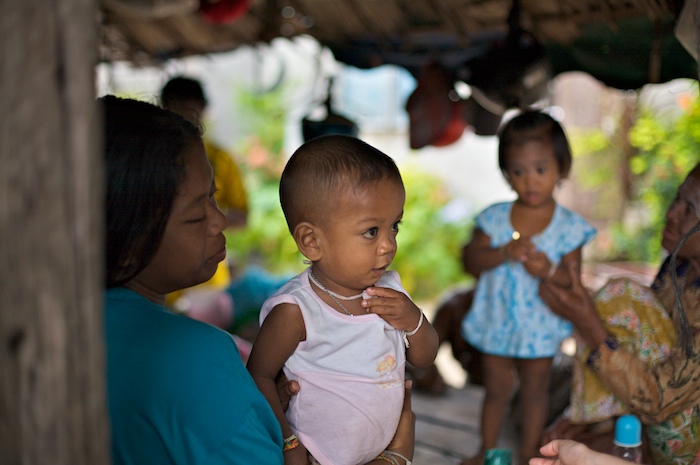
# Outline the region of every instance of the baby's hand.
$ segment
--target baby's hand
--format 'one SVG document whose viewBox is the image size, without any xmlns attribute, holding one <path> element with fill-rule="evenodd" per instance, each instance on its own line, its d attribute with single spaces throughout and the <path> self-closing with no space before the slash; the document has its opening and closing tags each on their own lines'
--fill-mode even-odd
<svg viewBox="0 0 700 465">
<path fill-rule="evenodd" d="M 419 322 L 421 313 L 420 309 L 403 293 L 389 288 L 377 287 L 369 287 L 363 294 L 369 297 L 362 300 L 361 305 L 369 312 L 375 313 L 397 329 L 407 331 L 411 331 L 415 329 Z"/>
<path fill-rule="evenodd" d="M 528 254 L 526 260 L 522 263 L 528 273 L 536 277 L 541 278 L 546 277 L 551 267 L 551 263 L 545 253 L 540 251 L 535 251 Z"/>
</svg>

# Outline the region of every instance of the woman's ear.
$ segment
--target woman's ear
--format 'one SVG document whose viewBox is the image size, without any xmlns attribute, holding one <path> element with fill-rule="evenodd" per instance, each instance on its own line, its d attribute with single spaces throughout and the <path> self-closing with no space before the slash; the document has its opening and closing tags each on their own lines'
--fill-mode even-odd
<svg viewBox="0 0 700 465">
<path fill-rule="evenodd" d="M 294 228 L 293 237 L 299 250 L 305 257 L 313 262 L 319 260 L 321 257 L 321 252 L 319 232 L 317 227 L 308 222 L 301 222 Z"/>
</svg>

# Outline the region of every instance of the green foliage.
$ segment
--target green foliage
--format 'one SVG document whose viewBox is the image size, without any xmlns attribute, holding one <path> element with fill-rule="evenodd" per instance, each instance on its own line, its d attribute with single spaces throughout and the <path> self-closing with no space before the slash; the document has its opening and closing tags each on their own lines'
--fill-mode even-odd
<svg viewBox="0 0 700 465">
<path fill-rule="evenodd" d="M 568 132 L 570 144 L 575 158 L 573 166 L 572 175 L 581 186 L 596 192 L 596 201 L 592 213 L 598 220 L 608 220 L 616 218 L 623 204 L 622 192 L 616 178 L 618 171 L 619 164 L 623 162 L 623 154 L 611 141 L 610 137 L 601 130 L 596 128 L 570 128 Z"/>
<path fill-rule="evenodd" d="M 278 89 L 265 93 L 258 93 L 246 91 L 237 92 L 237 106 L 246 117 L 244 123 L 246 132 L 254 135 L 260 140 L 265 141 L 265 146 L 271 155 L 276 156 L 281 155 L 284 142 L 284 121 L 286 117 L 287 111 L 283 104 L 288 88 L 282 85 Z"/>
<path fill-rule="evenodd" d="M 302 270 L 302 255 L 298 253 L 296 245 L 290 234 L 280 205 L 278 192 L 279 180 L 285 161 L 283 155 L 285 109 L 282 103 L 284 99 L 284 89 L 264 94 L 243 91 L 239 94 L 238 105 L 248 117 L 248 129 L 252 135 L 248 138 L 237 152 L 244 155 L 240 163 L 248 193 L 249 211 L 248 225 L 243 231 L 228 231 L 228 244 L 229 252 L 235 262 L 243 264 L 256 263 L 272 272 L 287 274 Z"/>
<path fill-rule="evenodd" d="M 634 188 L 636 196 L 647 218 L 642 224 L 629 227 L 618 225 L 614 230 L 614 237 L 618 250 L 630 259 L 658 262 L 661 252 L 659 234 L 665 221 L 665 213 L 679 186 L 687 173 L 700 159 L 700 102 L 695 99 L 687 102 L 687 107 L 677 119 L 669 119 L 650 110 L 646 110 L 642 112 L 629 134 L 631 144 L 638 149 L 638 153 L 630 160 L 630 168 L 635 177 Z"/>
<path fill-rule="evenodd" d="M 302 263 L 303 257 L 298 253 L 296 245 L 289 232 L 279 203 L 277 184 L 270 181 L 262 184 L 257 188 L 249 192 L 249 202 L 250 210 L 248 222 L 248 226 L 242 230 L 229 231 L 227 241 L 229 253 L 235 263 L 245 264 L 256 263 L 268 270 L 275 273 L 288 274 L 298 272 L 303 268 Z"/>
</svg>

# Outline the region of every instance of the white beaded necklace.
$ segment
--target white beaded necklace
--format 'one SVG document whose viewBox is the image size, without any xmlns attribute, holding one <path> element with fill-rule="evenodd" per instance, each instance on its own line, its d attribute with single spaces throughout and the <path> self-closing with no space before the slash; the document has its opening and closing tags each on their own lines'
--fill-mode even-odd
<svg viewBox="0 0 700 465">
<path fill-rule="evenodd" d="M 313 273 L 313 269 L 310 269 L 309 275 L 314 283 L 322 290 L 327 293 L 344 312 L 351 316 L 355 316 L 339 301 L 342 300 L 349 301 L 358 299 L 363 297 L 362 293 L 349 297 L 340 295 L 329 290 L 317 279 Z"/>
</svg>

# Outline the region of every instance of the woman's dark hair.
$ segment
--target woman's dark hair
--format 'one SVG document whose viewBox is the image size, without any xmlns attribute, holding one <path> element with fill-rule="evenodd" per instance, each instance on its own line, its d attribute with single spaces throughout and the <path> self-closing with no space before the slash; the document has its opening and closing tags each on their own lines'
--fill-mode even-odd
<svg viewBox="0 0 700 465">
<path fill-rule="evenodd" d="M 511 119 L 502 129 L 500 133 L 498 155 L 499 167 L 507 178 L 507 154 L 509 149 L 514 146 L 519 146 L 531 141 L 548 142 L 552 144 L 561 177 L 566 178 L 570 170 L 572 157 L 568 141 L 562 126 L 553 118 L 549 115 L 540 111 L 530 110 L 522 113 Z"/>
<path fill-rule="evenodd" d="M 188 148 L 201 137 L 197 128 L 176 114 L 145 102 L 108 96 L 99 99 L 104 111 L 104 149 L 106 169 L 106 288 L 117 287 L 129 281 L 149 264 L 161 243 L 177 190 L 185 178 L 185 157 Z"/>
</svg>

